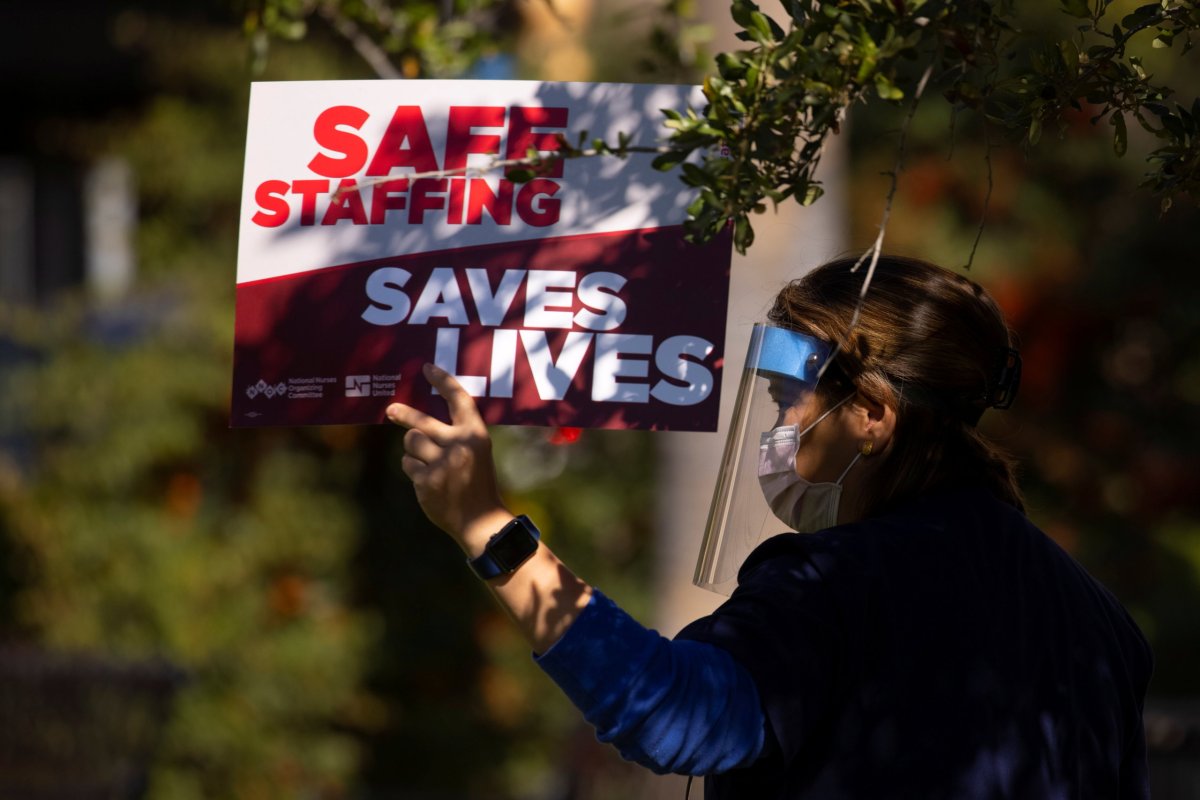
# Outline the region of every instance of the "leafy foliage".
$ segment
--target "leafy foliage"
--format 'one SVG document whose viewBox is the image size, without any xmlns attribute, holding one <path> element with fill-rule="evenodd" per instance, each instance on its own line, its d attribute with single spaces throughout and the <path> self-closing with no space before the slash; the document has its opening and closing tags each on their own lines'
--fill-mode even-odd
<svg viewBox="0 0 1200 800">
<path fill-rule="evenodd" d="M 120 660 L 161 657 L 187 674 L 153 765 L 149 796 L 177 800 L 205 797 L 284 798 L 343 795 L 361 760 L 360 732 L 370 730 L 375 701 L 363 686 L 368 651 L 379 631 L 373 611 L 355 606 L 352 560 L 358 546 L 359 511 L 347 496 L 357 462 L 341 441 L 324 431 L 231 432 L 227 417 L 233 313 L 232 291 L 241 146 L 248 95 L 244 67 L 226 56 L 240 44 L 238 31 L 147 15 L 134 26 L 160 88 L 137 114 L 84 123 L 64 117 L 43 125 L 45 158 L 122 157 L 138 175 L 140 286 L 120 303 L 99 304 L 66 295 L 39 309 L 0 304 L 0 341 L 26 354 L 21 366 L 4 365 L 0 438 L 26 457 L 16 464 L 0 451 L 0 529 L 12 550 L 16 576 L 4 628 L 47 649 L 104 654 Z M 283 73 L 302 77 L 313 59 Z"/>
<path fill-rule="evenodd" d="M 1200 27 L 1200 10 L 1192 0 L 1166 0 L 1144 4 L 1117 20 L 1110 19 L 1115 0 L 1061 0 L 1062 12 L 1078 24 L 1047 40 L 1022 31 L 1013 0 L 789 0 L 785 28 L 748 0 L 733 0 L 732 15 L 748 48 L 717 56 L 717 73 L 704 80 L 708 105 L 703 112 L 671 117 L 671 151 L 657 160 L 663 169 L 684 163 L 683 181 L 701 192 L 691 211 L 690 232 L 701 240 L 712 236 L 731 220 L 735 226 L 735 245 L 743 252 L 754 240 L 749 215 L 765 211 L 765 201 L 811 203 L 823 192 L 816 174 L 827 137 L 838 133 L 848 112 L 855 104 L 917 102 L 925 68 L 932 68 L 932 83 L 955 110 L 976 112 L 1003 135 L 1034 146 L 1045 128 L 1064 125 L 1071 113 L 1087 109 L 1095 122 L 1108 118 L 1117 155 L 1126 153 L 1129 117 L 1162 141 L 1147 157 L 1152 168 L 1143 184 L 1162 195 L 1165 207 L 1175 196 L 1195 194 L 1198 184 L 1197 106 L 1168 105 L 1173 89 L 1155 83 L 1131 48 L 1143 32 L 1153 33 L 1152 48 L 1177 46 L 1186 53 Z M 684 160 L 697 151 L 704 153 L 701 165 L 687 165 Z"/>
<path fill-rule="evenodd" d="M 254 50 L 256 72 L 265 67 L 272 40 L 297 41 L 308 36 L 314 19 L 324 23 L 350 42 L 367 63 L 382 77 L 457 76 L 472 66 L 481 55 L 499 50 L 511 25 L 505 25 L 512 13 L 506 3 L 495 0 L 414 0 L 396 4 L 381 0 L 250 0 L 245 11 L 245 26 Z"/>
<path fill-rule="evenodd" d="M 354 724 L 357 680 L 371 632 L 368 616 L 351 611 L 346 563 L 355 546 L 355 514 L 322 464 L 329 454 L 314 437 L 234 437 L 226 427 L 223 404 L 212 388 L 227 383 L 228 314 L 216 314 L 206 281 L 192 281 L 187 294 L 151 294 L 121 311 L 122 323 L 139 331 L 134 341 L 114 341 L 112 316 L 59 305 L 50 324 L 18 317 L 3 333 L 42 356 L 12 376 L 15 412 L 39 451 L 34 471 L 0 490 L 0 513 L 32 568 L 32 580 L 16 600 L 17 621 L 47 648 L 105 653 L 124 658 L 168 656 L 189 674 L 156 773 L 156 796 L 180 798 L 205 796 L 288 797 L 304 786 L 337 784 L 352 773 L 358 760 L 356 742 L 333 726 Z"/>
<path fill-rule="evenodd" d="M 1142 184 L 1160 196 L 1164 211 L 1177 196 L 1193 196 L 1200 181 L 1200 101 L 1173 104 L 1174 88 L 1155 82 L 1140 51 L 1175 47 L 1185 55 L 1200 27 L 1200 10 L 1194 0 L 1157 0 L 1122 13 L 1120 0 L 1058 0 L 1060 27 L 1052 36 L 1033 36 L 1022 24 L 1016 0 L 785 0 L 782 24 L 749 0 L 733 0 L 730 13 L 747 48 L 719 54 L 703 85 L 708 105 L 682 114 L 667 110 L 670 140 L 655 162 L 663 170 L 680 168 L 682 181 L 699 192 L 689 211 L 689 235 L 706 241 L 732 222 L 735 246 L 743 253 L 754 241 L 751 217 L 787 200 L 810 205 L 824 193 L 817 173 L 828 138 L 839 133 L 851 109 L 867 103 L 917 103 L 928 80 L 955 112 L 978 113 L 997 134 L 1031 148 L 1049 128 L 1063 129 L 1072 114 L 1087 113 L 1095 124 L 1107 119 L 1116 155 L 1126 154 L 1131 121 L 1161 141 L 1146 157 L 1151 168 Z M 494 23 L 504 4 L 480 0 L 454 8 L 458 16 L 441 17 L 440 40 L 419 34 L 446 10 L 442 3 L 406 3 L 396 8 L 368 0 L 316 3 L 299 0 L 265 0 L 248 19 L 258 42 L 268 35 L 301 35 L 306 17 L 322 13 L 353 42 L 373 41 L 374 59 L 360 46 L 381 75 L 457 74 L 480 51 L 489 20 Z M 586 131 L 573 143 L 565 139 L 554 159 L 628 154 L 627 143 L 585 145 Z M 680 65 L 679 49 L 656 27 L 657 51 Z M 547 157 L 531 153 L 526 160 L 531 176 Z M 662 13 L 677 20 L 685 8 L 669 3 Z M 394 54 L 404 67 L 397 73 L 386 54 Z M 447 48 L 464 55 L 458 62 L 447 56 Z"/>
</svg>

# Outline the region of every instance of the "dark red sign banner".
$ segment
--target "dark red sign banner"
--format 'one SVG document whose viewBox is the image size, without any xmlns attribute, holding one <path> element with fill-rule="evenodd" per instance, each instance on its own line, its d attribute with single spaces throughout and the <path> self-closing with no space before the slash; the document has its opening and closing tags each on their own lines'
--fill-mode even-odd
<svg viewBox="0 0 1200 800">
<path fill-rule="evenodd" d="M 686 244 L 677 228 L 576 236 L 381 259 L 239 285 L 232 420 L 238 426 L 382 422 L 385 406 L 397 400 L 443 416 L 443 407 L 420 372 L 423 363 L 434 362 L 454 373 L 475 397 L 486 421 L 493 423 L 685 430 L 716 429 L 728 283 L 728 237 L 704 246 Z"/>
</svg>

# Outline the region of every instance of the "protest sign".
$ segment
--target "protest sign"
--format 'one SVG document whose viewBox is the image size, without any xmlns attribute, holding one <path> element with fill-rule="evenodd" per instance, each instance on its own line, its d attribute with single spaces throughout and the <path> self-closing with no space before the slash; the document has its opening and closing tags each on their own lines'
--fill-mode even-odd
<svg viewBox="0 0 1200 800">
<path fill-rule="evenodd" d="M 244 426 L 383 422 L 387 405 L 398 400 L 444 418 L 444 404 L 421 374 L 421 365 L 432 361 L 457 376 L 489 423 L 682 430 L 716 430 L 730 261 L 729 236 L 701 246 L 685 243 L 681 226 L 692 197 L 676 176 L 653 170 L 651 154 L 549 160 L 528 182 L 511 181 L 503 169 L 480 171 L 498 160 L 557 150 L 560 134 L 574 143 L 578 131 L 614 143 L 622 132 L 636 145 L 653 146 L 665 136 L 661 109 L 703 105 L 696 87 L 505 81 L 333 81 L 256 83 L 252 86 L 239 243 L 231 425 Z"/>
</svg>

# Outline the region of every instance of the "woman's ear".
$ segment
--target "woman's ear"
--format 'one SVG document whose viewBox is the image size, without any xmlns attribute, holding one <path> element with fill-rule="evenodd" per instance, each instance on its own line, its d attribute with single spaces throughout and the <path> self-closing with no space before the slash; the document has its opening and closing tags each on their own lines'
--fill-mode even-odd
<svg viewBox="0 0 1200 800">
<path fill-rule="evenodd" d="M 891 441 L 895 433 L 896 419 L 895 409 L 891 405 L 871 398 L 860 391 L 856 396 L 853 404 L 856 412 L 854 420 L 854 434 L 859 440 L 864 455 L 882 452 Z"/>
</svg>

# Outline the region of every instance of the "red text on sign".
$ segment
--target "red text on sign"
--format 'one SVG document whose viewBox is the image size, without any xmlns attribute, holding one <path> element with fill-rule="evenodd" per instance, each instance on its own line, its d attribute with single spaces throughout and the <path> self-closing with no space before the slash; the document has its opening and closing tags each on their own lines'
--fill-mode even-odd
<svg viewBox="0 0 1200 800">
<path fill-rule="evenodd" d="M 556 151 L 568 120 L 568 108 L 509 106 L 450 106 L 441 152 L 437 151 L 421 106 L 397 106 L 380 139 L 372 145 L 360 132 L 370 119 L 368 111 L 349 104 L 324 109 L 314 121 L 313 138 L 319 149 L 306 166 L 319 178 L 263 180 L 255 190 L 256 209 L 251 222 L 263 227 L 279 227 L 291 221 L 302 226 L 349 224 L 355 225 L 424 224 L 428 217 L 452 225 L 478 225 L 488 221 L 506 227 L 516 219 L 530 226 L 544 227 L 559 221 L 558 179 L 563 176 L 563 160 L 548 162 L 535 179 L 520 185 L 499 177 L 431 177 L 411 179 L 403 175 L 460 171 L 499 158 L 524 158 L 530 150 L 544 154 Z M 369 181 L 360 187 L 360 172 Z"/>
</svg>

